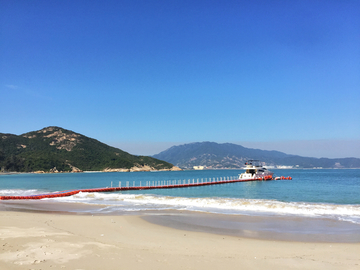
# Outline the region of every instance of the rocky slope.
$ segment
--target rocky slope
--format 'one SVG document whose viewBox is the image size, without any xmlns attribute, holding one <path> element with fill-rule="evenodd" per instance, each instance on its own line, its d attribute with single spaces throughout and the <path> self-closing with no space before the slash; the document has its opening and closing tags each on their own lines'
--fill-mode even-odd
<svg viewBox="0 0 360 270">
<path fill-rule="evenodd" d="M 52 126 L 40 130 L 18 135 L 0 133 L 0 170 L 5 171 L 28 172 L 66 172 L 95 171 L 121 171 L 173 170 L 179 169 L 167 162 L 146 156 L 135 156 L 116 148 L 107 145 L 96 140 L 63 128 Z"/>
</svg>

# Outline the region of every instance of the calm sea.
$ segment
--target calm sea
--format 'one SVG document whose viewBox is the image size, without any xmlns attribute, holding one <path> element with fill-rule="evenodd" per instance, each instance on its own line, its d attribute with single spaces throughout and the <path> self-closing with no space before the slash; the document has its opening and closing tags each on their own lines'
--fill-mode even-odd
<svg viewBox="0 0 360 270">
<path fill-rule="evenodd" d="M 272 181 L 237 183 L 185 188 L 103 193 L 82 193 L 69 197 L 49 199 L 45 200 L 67 203 L 80 203 L 96 205 L 97 212 L 104 213 L 113 213 L 149 210 L 185 210 L 235 215 L 239 214 L 255 216 L 260 215 L 268 215 L 318 217 L 345 221 L 355 224 L 360 224 L 360 169 L 352 169 L 330 170 L 321 169 L 317 170 L 274 170 L 276 176 L 290 176 L 294 179 L 290 181 Z M 98 172 L 71 174 L 26 174 L 0 175 L 0 195 L 26 195 L 46 193 L 57 191 L 102 187 L 144 185 L 148 182 L 176 180 L 192 180 L 236 176 L 244 170 L 205 170 L 201 171 L 157 172 L 107 173 Z"/>
</svg>

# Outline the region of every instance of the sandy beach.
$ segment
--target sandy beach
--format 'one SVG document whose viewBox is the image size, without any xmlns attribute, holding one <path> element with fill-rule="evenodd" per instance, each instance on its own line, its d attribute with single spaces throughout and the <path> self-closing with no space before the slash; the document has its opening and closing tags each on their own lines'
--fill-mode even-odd
<svg viewBox="0 0 360 270">
<path fill-rule="evenodd" d="M 150 223 L 141 216 L 131 215 L 101 216 L 14 211 L 0 211 L 0 269 L 126 269 L 305 269 L 360 269 L 360 243 L 342 243 L 287 241 L 255 239 L 215 233 L 187 230 Z M 152 219 L 157 218 L 153 214 Z"/>
</svg>

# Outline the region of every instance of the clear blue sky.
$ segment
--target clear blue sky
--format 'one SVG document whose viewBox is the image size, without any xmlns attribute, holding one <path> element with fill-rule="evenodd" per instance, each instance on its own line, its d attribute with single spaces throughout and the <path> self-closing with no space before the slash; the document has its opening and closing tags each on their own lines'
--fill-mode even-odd
<svg viewBox="0 0 360 270">
<path fill-rule="evenodd" d="M 155 154 L 175 144 L 205 141 L 236 143 L 255 148 L 280 150 L 287 153 L 321 157 L 360 157 L 360 0 L 334 0 L 202 1 L 191 0 L 167 1 L 18 0 L 0 0 L 1 35 L 0 40 L 0 132 L 20 134 L 54 125 L 75 131 L 135 154 Z"/>
</svg>

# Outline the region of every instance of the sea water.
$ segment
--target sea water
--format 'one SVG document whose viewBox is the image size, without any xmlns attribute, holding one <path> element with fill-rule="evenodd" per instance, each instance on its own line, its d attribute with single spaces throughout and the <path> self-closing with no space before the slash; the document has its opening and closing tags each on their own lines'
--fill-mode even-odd
<svg viewBox="0 0 360 270">
<path fill-rule="evenodd" d="M 101 213 L 122 213 L 143 211 L 178 210 L 183 210 L 232 215 L 267 216 L 294 216 L 320 218 L 343 221 L 360 225 L 360 169 L 341 169 L 337 170 L 317 169 L 299 169 L 295 170 L 274 170 L 276 176 L 291 176 L 292 180 L 248 182 L 172 189 L 160 189 L 98 193 L 80 193 L 73 196 L 41 200 L 63 203 L 76 203 L 95 206 L 91 211 Z M 158 172 L 129 172 L 125 173 L 113 172 L 106 173 L 100 172 L 52 174 L 22 174 L 0 175 L 0 196 L 29 195 L 47 193 L 58 191 L 117 186 L 135 186 L 151 184 L 169 183 L 169 181 L 205 181 L 229 177 L 235 177 L 244 171 L 241 170 L 204 170 L 200 171 Z"/>
</svg>

